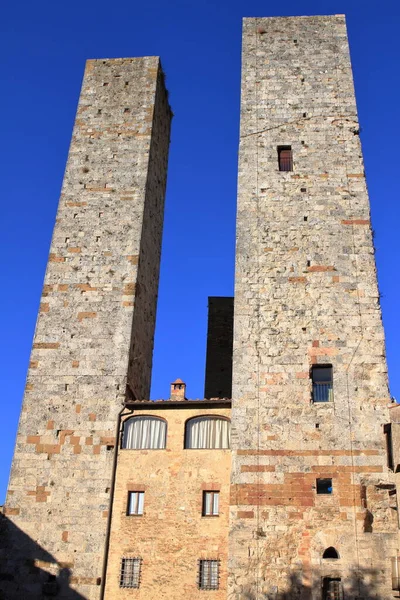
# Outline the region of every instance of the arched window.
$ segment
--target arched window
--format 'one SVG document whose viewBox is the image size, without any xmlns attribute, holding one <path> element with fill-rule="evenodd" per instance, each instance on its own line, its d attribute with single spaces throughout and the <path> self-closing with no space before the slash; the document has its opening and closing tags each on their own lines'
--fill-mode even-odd
<svg viewBox="0 0 400 600">
<path fill-rule="evenodd" d="M 190 419 L 186 422 L 185 431 L 185 448 L 190 449 L 226 449 L 230 448 L 230 421 L 226 418 L 215 416 L 203 416 Z"/>
<path fill-rule="evenodd" d="M 322 558 L 325 559 L 339 559 L 339 555 L 337 551 L 334 547 L 328 547 L 324 552 Z"/>
<path fill-rule="evenodd" d="M 160 418 L 151 416 L 139 416 L 128 419 L 124 424 L 122 448 L 127 449 L 162 449 L 166 447 L 166 438 L 167 422 Z"/>
</svg>

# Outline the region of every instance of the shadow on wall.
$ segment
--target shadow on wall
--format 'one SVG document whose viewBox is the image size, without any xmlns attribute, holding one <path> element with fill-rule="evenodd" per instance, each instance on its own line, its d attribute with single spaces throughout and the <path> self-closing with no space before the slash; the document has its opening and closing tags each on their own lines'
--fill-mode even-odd
<svg viewBox="0 0 400 600">
<path fill-rule="evenodd" d="M 56 559 L 22 531 L 4 515 L 0 513 L 0 600 L 41 600 L 50 599 L 54 597 L 71 600 L 85 599 L 70 587 L 70 570 L 57 563 Z"/>
<path fill-rule="evenodd" d="M 322 574 L 318 584 L 313 588 L 303 585 L 301 574 L 292 572 L 285 589 L 277 591 L 274 587 L 269 585 L 263 580 L 257 584 L 240 586 L 242 589 L 232 594 L 231 598 L 240 598 L 240 600 L 308 600 L 312 598 L 320 600 L 379 600 L 388 596 L 382 596 L 382 571 L 374 569 L 367 569 L 353 570 L 349 576 L 344 576 L 333 569 L 329 577 Z M 399 592 L 393 590 L 389 596 L 395 599 L 399 597 Z"/>
</svg>

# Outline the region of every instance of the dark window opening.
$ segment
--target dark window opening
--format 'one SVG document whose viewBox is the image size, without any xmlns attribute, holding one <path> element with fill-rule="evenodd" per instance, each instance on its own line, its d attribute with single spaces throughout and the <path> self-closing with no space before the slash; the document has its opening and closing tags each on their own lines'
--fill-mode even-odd
<svg viewBox="0 0 400 600">
<path fill-rule="evenodd" d="M 325 577 L 322 581 L 322 596 L 323 600 L 343 600 L 343 591 L 341 582 L 341 578 L 333 578 Z"/>
<path fill-rule="evenodd" d="M 333 401 L 333 370 L 331 365 L 316 365 L 311 368 L 312 388 L 312 398 L 313 402 L 329 402 Z"/>
<path fill-rule="evenodd" d="M 293 171 L 293 164 L 292 151 L 291 146 L 278 146 L 277 151 L 278 149 L 278 157 L 279 171 Z"/>
<path fill-rule="evenodd" d="M 332 479 L 330 478 L 318 478 L 316 481 L 316 486 L 317 494 L 332 494 Z"/>
<path fill-rule="evenodd" d="M 339 559 L 339 555 L 337 551 L 334 547 L 328 547 L 324 552 L 322 558 L 325 559 Z"/>
<path fill-rule="evenodd" d="M 199 560 L 199 580 L 198 584 L 200 589 L 205 590 L 217 590 L 219 587 L 219 560 Z"/>
<path fill-rule="evenodd" d="M 384 427 L 384 432 L 386 441 L 387 463 L 388 468 L 393 471 L 394 469 L 393 449 L 392 438 L 392 431 L 391 424 L 385 424 Z"/>
</svg>

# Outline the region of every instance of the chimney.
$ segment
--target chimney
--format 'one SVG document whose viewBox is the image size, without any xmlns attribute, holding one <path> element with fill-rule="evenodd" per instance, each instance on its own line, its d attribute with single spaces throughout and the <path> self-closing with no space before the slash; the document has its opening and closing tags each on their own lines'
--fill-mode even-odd
<svg viewBox="0 0 400 600">
<path fill-rule="evenodd" d="M 178 378 L 178 379 L 171 383 L 171 387 L 170 398 L 172 400 L 178 401 L 182 401 L 186 399 L 185 396 L 186 385 L 182 380 Z"/>
</svg>

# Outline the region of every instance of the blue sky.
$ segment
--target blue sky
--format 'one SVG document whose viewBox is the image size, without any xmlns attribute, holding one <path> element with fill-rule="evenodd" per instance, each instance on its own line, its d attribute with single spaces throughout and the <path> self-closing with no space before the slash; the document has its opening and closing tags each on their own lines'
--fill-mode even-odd
<svg viewBox="0 0 400 600">
<path fill-rule="evenodd" d="M 0 97 L 1 144 L 2 238 L 1 266 L 2 290 L 0 301 L 2 419 L 0 423 L 0 491 L 3 496 L 6 487 L 40 295 L 85 60 L 91 58 L 161 55 L 174 116 L 170 157 L 152 393 L 152 398 L 168 397 L 169 383 L 179 376 L 187 382 L 189 397 L 203 397 L 203 389 L 208 295 L 233 295 L 236 183 L 239 113 L 241 24 L 242 16 L 278 16 L 346 13 L 373 219 L 392 394 L 400 399 L 400 376 L 398 368 L 399 311 L 398 307 L 399 285 L 396 268 L 399 259 L 398 226 L 400 219 L 399 186 L 396 143 L 400 138 L 398 109 L 400 49 L 398 42 L 400 7 L 398 0 L 287 0 L 283 3 L 264 0 L 141 1 L 70 0 L 66 2 L 16 0 L 3 7 L 0 29 L 2 93 Z"/>
</svg>

